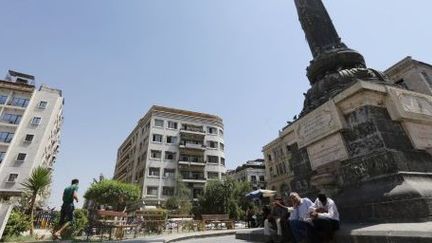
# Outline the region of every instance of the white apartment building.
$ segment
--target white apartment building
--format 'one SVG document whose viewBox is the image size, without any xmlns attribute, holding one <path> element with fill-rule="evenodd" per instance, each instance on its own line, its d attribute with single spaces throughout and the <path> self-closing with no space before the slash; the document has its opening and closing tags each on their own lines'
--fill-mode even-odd
<svg viewBox="0 0 432 243">
<path fill-rule="evenodd" d="M 191 190 L 194 200 L 202 194 L 207 180 L 221 180 L 226 174 L 224 150 L 223 120 L 217 116 L 202 113 L 157 106 L 152 106 L 145 116 L 140 120 L 135 128 L 119 148 L 117 154 L 117 160 L 114 175 L 114 179 L 130 183 L 139 184 L 142 188 L 142 199 L 146 205 L 159 205 L 175 194 L 176 179 L 180 178 Z"/>
<path fill-rule="evenodd" d="M 7 221 L 11 208 L 11 198 L 21 195 L 22 191 L 21 183 L 29 177 L 33 169 L 40 165 L 52 169 L 59 149 L 60 139 L 60 130 L 63 120 L 63 107 L 64 101 L 61 90 L 53 89 L 44 86 L 36 87 L 34 77 L 30 75 L 9 70 L 6 76 L 5 80 L 0 80 L 0 200 L 0 236 L 3 231 L 5 224 L 1 223 Z"/>
<path fill-rule="evenodd" d="M 266 174 L 265 169 L 264 159 L 256 159 L 254 160 L 250 160 L 233 170 L 227 172 L 227 176 L 228 176 L 238 181 L 248 181 L 251 185 L 253 190 L 262 189 L 266 189 L 266 185 L 265 174 Z"/>
</svg>

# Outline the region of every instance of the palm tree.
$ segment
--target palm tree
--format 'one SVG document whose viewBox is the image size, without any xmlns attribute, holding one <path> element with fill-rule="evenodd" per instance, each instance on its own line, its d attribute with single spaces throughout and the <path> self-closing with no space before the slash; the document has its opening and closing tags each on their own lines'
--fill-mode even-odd
<svg viewBox="0 0 432 243">
<path fill-rule="evenodd" d="M 44 167 L 39 166 L 33 170 L 31 176 L 22 183 L 21 184 L 24 188 L 25 192 L 30 196 L 30 201 L 29 208 L 30 218 L 31 222 L 30 235 L 33 236 L 34 226 L 34 206 L 38 195 L 41 195 L 50 184 L 51 182 L 51 173 L 49 169 Z"/>
</svg>

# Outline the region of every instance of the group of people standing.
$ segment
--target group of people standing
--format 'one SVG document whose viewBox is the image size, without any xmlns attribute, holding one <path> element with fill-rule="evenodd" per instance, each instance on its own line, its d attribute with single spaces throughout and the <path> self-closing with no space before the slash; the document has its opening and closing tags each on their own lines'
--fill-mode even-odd
<svg viewBox="0 0 432 243">
<path fill-rule="evenodd" d="M 298 193 L 292 192 L 289 196 L 288 207 L 279 195 L 274 198 L 272 210 L 265 215 L 264 226 L 264 234 L 270 236 L 270 242 L 291 242 L 295 243 L 306 242 L 316 243 L 327 242 L 332 239 L 334 232 L 339 229 L 340 222 L 338 209 L 334 201 L 321 192 L 313 203 L 309 198 L 301 198 Z"/>
</svg>

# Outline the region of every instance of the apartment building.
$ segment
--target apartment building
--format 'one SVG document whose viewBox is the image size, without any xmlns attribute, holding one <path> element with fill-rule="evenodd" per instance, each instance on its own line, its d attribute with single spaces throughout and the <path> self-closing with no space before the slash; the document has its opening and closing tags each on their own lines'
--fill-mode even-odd
<svg viewBox="0 0 432 243">
<path fill-rule="evenodd" d="M 227 176 L 228 176 L 238 181 L 245 181 L 249 182 L 254 190 L 261 189 L 266 189 L 265 170 L 265 168 L 264 159 L 256 159 L 254 160 L 250 160 L 239 166 L 234 170 L 232 170 L 227 172 Z"/>
<path fill-rule="evenodd" d="M 49 88 L 45 86 L 36 87 L 34 76 L 9 70 L 4 80 L 0 80 L 0 201 L 0 236 L 3 231 L 4 224 L 1 223 L 7 221 L 11 208 L 11 198 L 21 195 L 22 191 L 21 183 L 29 177 L 33 169 L 40 165 L 52 169 L 59 151 L 60 139 L 60 130 L 63 120 L 63 109 L 64 99 L 60 90 Z"/>
<path fill-rule="evenodd" d="M 224 135 L 223 120 L 217 116 L 202 113 L 183 110 L 159 106 L 152 106 L 119 148 L 117 154 L 117 160 L 115 168 L 114 179 L 130 183 L 134 183 L 142 186 L 142 199 L 146 205 L 159 205 L 175 193 L 176 180 L 180 178 L 191 190 L 193 199 L 197 199 L 203 192 L 207 180 L 220 180 L 225 176 Z"/>
<path fill-rule="evenodd" d="M 291 148 L 288 140 L 285 133 L 281 131 L 278 138 L 272 141 L 268 144 L 264 146 L 262 151 L 264 155 L 264 160 L 266 177 L 267 187 L 269 189 L 276 191 L 282 195 L 287 195 L 291 190 L 291 184 L 293 177 L 294 179 L 293 167 L 289 160 L 292 158 Z"/>
<path fill-rule="evenodd" d="M 427 63 L 416 60 L 409 56 L 408 56 L 392 66 L 385 71 L 385 74 L 389 76 L 393 83 L 401 86 L 409 90 L 430 95 L 432 95 L 432 65 Z"/>
</svg>

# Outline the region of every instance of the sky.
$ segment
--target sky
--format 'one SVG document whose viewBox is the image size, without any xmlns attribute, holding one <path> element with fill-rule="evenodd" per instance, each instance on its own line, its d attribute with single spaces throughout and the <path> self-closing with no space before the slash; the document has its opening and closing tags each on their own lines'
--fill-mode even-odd
<svg viewBox="0 0 432 243">
<path fill-rule="evenodd" d="M 248 160 L 262 157 L 261 147 L 277 137 L 278 131 L 302 109 L 303 94 L 310 87 L 304 71 L 312 57 L 297 18 L 293 0 L 282 0 L 85 0 L 66 1 L 50 0 L 1 0 L 0 5 L 2 12 L 0 27 L 3 35 L 0 39 L 0 75 L 10 69 L 34 75 L 37 83 L 63 90 L 65 102 L 60 154 L 55 165 L 52 196 L 47 203 L 52 206 L 60 206 L 62 190 L 74 178 L 80 178 L 80 195 L 84 194 L 92 179 L 102 174 L 112 178 L 115 164 L 117 148 L 153 104 L 215 114 L 223 118 L 225 127 L 225 153 L 227 168 L 233 168 Z M 367 0 L 357 1 L 323 0 L 339 33 L 346 45 L 364 54 L 369 67 L 384 70 L 406 56 L 432 64 L 431 41 L 432 37 L 430 13 L 432 0 Z"/>
</svg>

